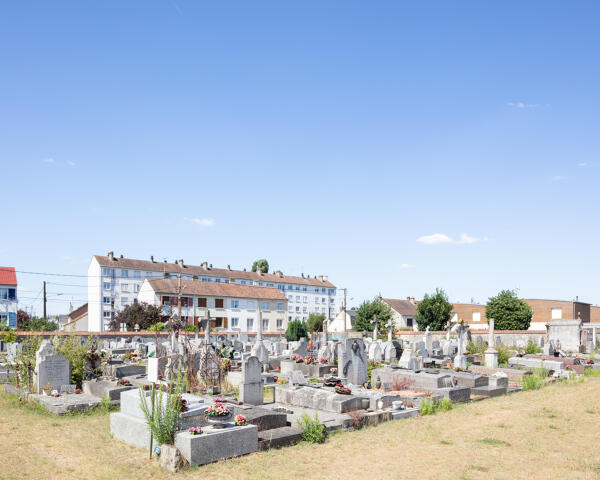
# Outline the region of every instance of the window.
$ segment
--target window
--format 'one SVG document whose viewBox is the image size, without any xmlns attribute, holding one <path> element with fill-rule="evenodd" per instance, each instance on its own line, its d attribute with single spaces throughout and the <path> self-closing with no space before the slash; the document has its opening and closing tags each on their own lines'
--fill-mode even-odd
<svg viewBox="0 0 600 480">
<path fill-rule="evenodd" d="M 300 307 L 298 306 L 296 306 L 296 311 L 295 309 L 296 313 L 298 313 L 300 312 Z"/>
<path fill-rule="evenodd" d="M 296 296 L 296 301 L 299 302 L 300 300 L 300 296 Z"/>
<path fill-rule="evenodd" d="M 217 278 L 214 280 L 216 283 L 221 283 L 221 279 Z"/>
<path fill-rule="evenodd" d="M 259 286 L 264 286 L 264 282 L 259 282 Z"/>
<path fill-rule="evenodd" d="M 317 313 L 321 312 L 320 311 L 319 307 L 315 307 L 315 312 Z"/>
<path fill-rule="evenodd" d="M 269 320 L 267 319 L 263 319 L 262 323 L 263 323 L 262 327 L 263 331 L 268 331 L 269 329 Z"/>
<path fill-rule="evenodd" d="M 300 289 L 299 285 L 298 287 L 297 285 L 295 288 L 296 291 L 299 291 Z"/>
<path fill-rule="evenodd" d="M 103 303 L 106 304 L 111 304 L 111 298 L 109 297 L 103 297 Z"/>
<path fill-rule="evenodd" d="M 121 284 L 121 290 L 124 291 L 128 291 L 128 284 Z"/>
<path fill-rule="evenodd" d="M 104 318 L 111 318 L 111 312 L 109 311 L 104 311 L 103 314 Z"/>
<path fill-rule="evenodd" d="M 481 314 L 478 310 L 477 312 L 473 312 L 472 317 L 472 321 L 475 322 L 480 322 L 481 320 Z"/>
<path fill-rule="evenodd" d="M 277 310 L 279 311 L 283 311 L 283 303 L 277 303 Z"/>
<path fill-rule="evenodd" d="M 140 286 L 139 284 L 135 284 L 134 287 L 134 292 L 136 292 L 136 293 L 140 291 Z"/>
<path fill-rule="evenodd" d="M 261 302 L 261 309 L 264 310 L 269 310 L 269 302 Z"/>
<path fill-rule="evenodd" d="M 103 268 L 102 270 L 102 274 L 106 276 L 113 276 L 114 274 L 114 270 L 109 268 Z"/>
<path fill-rule="evenodd" d="M 235 309 L 239 308 L 239 300 L 231 300 L 231 308 L 235 308 Z"/>
<path fill-rule="evenodd" d="M 562 319 L 562 308 L 552 308 L 551 311 L 551 319 Z"/>
<path fill-rule="evenodd" d="M 139 271 L 134 271 L 133 273 L 133 277 L 136 278 L 141 278 L 141 272 Z"/>
<path fill-rule="evenodd" d="M 103 284 L 103 288 L 106 290 L 112 290 L 112 284 L 109 282 L 104 282 Z"/>
<path fill-rule="evenodd" d="M 317 293 L 319 293 L 319 289 L 317 286 L 315 289 L 316 294 Z"/>
<path fill-rule="evenodd" d="M 277 324 L 276 322 L 277 328 L 278 329 L 282 329 L 283 323 L 283 319 L 277 319 Z"/>
<path fill-rule="evenodd" d="M 288 295 L 288 299 L 290 302 L 293 301 L 293 296 L 292 295 Z"/>
<path fill-rule="evenodd" d="M 123 305 L 127 305 L 129 300 L 127 297 L 123 297 L 121 298 L 121 302 Z"/>
<path fill-rule="evenodd" d="M 253 319 L 251 318 L 247 318 L 247 330 L 249 331 L 253 329 Z"/>
<path fill-rule="evenodd" d="M 274 284 L 272 283 L 267 283 L 267 286 L 270 287 L 274 287 Z"/>
<path fill-rule="evenodd" d="M 293 306 L 291 305 L 288 306 L 288 311 L 291 312 L 295 311 L 293 310 Z"/>
<path fill-rule="evenodd" d="M 326 303 L 326 299 L 327 301 L 326 297 L 322 297 L 322 303 Z"/>
<path fill-rule="evenodd" d="M 128 270 L 121 270 L 121 276 L 122 278 L 126 278 L 130 275 L 129 274 Z"/>
<path fill-rule="evenodd" d="M 326 293 L 326 288 L 322 288 L 322 293 Z"/>
<path fill-rule="evenodd" d="M 329 289 L 328 291 L 329 295 L 334 295 L 335 293 L 334 289 Z"/>
<path fill-rule="evenodd" d="M 407 317 L 406 322 L 407 327 L 413 327 L 413 320 L 412 318 L 408 318 Z"/>
<path fill-rule="evenodd" d="M 307 296 L 304 296 L 303 298 L 303 302 L 306 303 L 307 303 L 308 299 Z"/>
<path fill-rule="evenodd" d="M 288 290 L 292 290 L 293 288 L 293 286 L 292 285 L 288 285 L 287 288 Z"/>
<path fill-rule="evenodd" d="M 307 313 L 307 308 L 305 305 L 303 308 L 303 313 Z"/>
<path fill-rule="evenodd" d="M 202 307 L 206 308 L 207 306 L 207 299 L 205 298 L 198 298 L 198 307 Z"/>
<path fill-rule="evenodd" d="M 147 277 L 152 277 L 153 275 L 153 273 L 151 272 L 146 272 L 145 275 Z"/>
<path fill-rule="evenodd" d="M 232 318 L 231 319 L 231 327 L 233 328 L 237 328 L 239 324 L 239 318 L 234 317 Z"/>
<path fill-rule="evenodd" d="M 307 287 L 303 287 L 302 290 L 306 292 L 307 291 Z"/>
<path fill-rule="evenodd" d="M 217 299 L 219 298 L 215 299 L 215 308 L 224 308 L 224 300 L 222 299 Z"/>
</svg>

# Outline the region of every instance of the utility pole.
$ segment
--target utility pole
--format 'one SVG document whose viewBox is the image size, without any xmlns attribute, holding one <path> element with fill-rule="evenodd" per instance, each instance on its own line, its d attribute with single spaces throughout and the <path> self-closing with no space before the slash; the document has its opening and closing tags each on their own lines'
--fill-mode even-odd
<svg viewBox="0 0 600 480">
<path fill-rule="evenodd" d="M 47 318 L 47 312 L 46 307 L 47 309 L 46 285 L 46 281 L 43 281 L 43 318 L 45 322 Z"/>
</svg>

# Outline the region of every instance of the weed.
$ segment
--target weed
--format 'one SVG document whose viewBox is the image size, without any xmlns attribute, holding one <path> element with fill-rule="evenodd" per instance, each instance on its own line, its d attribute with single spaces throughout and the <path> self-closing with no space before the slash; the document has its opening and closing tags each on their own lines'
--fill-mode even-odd
<svg viewBox="0 0 600 480">
<path fill-rule="evenodd" d="M 524 350 L 526 354 L 534 354 L 541 353 L 542 349 L 537 345 L 535 343 L 532 339 L 530 339 L 527 344 Z"/>
<path fill-rule="evenodd" d="M 480 440 L 479 441 L 479 442 L 487 445 L 496 446 L 510 446 L 510 444 L 502 440 L 487 437 Z"/>
<path fill-rule="evenodd" d="M 103 392 L 101 399 L 100 406 L 101 410 L 106 413 L 110 412 L 111 406 L 110 397 L 106 396 L 107 395 Z"/>
<path fill-rule="evenodd" d="M 421 415 L 432 415 L 436 413 L 436 407 L 434 403 L 431 399 L 423 399 L 419 407 L 419 411 Z"/>
<path fill-rule="evenodd" d="M 351 423 L 352 428 L 356 430 L 361 428 L 363 426 L 364 420 L 364 411 L 360 410 L 356 410 L 354 411 L 350 411 L 346 413 L 350 417 Z"/>
<path fill-rule="evenodd" d="M 453 407 L 452 401 L 448 398 L 442 398 L 438 403 L 437 408 L 438 410 L 443 411 L 448 411 L 452 409 Z"/>
<path fill-rule="evenodd" d="M 311 443 L 322 443 L 325 439 L 325 427 L 319 421 L 317 413 L 316 412 L 313 419 L 304 411 L 300 419 L 296 420 L 301 431 L 301 438 L 305 441 Z"/>
<path fill-rule="evenodd" d="M 451 441 L 446 440 L 442 440 L 441 439 L 440 444 L 445 445 L 453 445 L 453 442 Z"/>
</svg>

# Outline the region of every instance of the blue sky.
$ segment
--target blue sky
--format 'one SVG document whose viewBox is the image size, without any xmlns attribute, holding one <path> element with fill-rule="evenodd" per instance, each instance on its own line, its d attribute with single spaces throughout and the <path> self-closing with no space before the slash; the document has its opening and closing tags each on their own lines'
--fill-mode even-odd
<svg viewBox="0 0 600 480">
<path fill-rule="evenodd" d="M 517 288 L 524 298 L 575 298 L 600 304 L 598 243 L 599 99 L 600 5 L 596 1 L 399 2 L 395 1 L 207 2 L 168 0 L 149 2 L 8 2 L 0 6 L 0 158 L 4 213 L 0 263 L 21 270 L 85 275 L 91 254 L 112 251 L 132 258 L 181 258 L 193 265 L 206 260 L 216 266 L 249 267 L 254 259 L 266 257 L 272 266 L 290 274 L 326 274 L 338 287 L 348 287 L 351 305 L 380 293 L 388 297 L 420 296 L 442 286 L 453 301 L 483 301 L 503 288 Z M 53 285 L 49 312 L 57 313 L 85 301 L 84 277 L 45 278 L 74 286 Z M 43 276 L 19 274 L 21 303 L 37 305 Z"/>
</svg>

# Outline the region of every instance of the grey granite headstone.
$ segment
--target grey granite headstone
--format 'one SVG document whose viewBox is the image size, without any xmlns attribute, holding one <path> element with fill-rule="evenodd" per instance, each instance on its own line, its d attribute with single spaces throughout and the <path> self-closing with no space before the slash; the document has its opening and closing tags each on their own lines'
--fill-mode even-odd
<svg viewBox="0 0 600 480">
<path fill-rule="evenodd" d="M 346 380 L 346 382 L 356 385 L 363 385 L 367 380 L 367 357 L 364 343 L 361 339 L 355 338 L 350 338 L 338 346 L 338 376 Z"/>
<path fill-rule="evenodd" d="M 254 356 L 250 356 L 242 365 L 242 380 L 239 389 L 240 400 L 245 404 L 254 405 L 262 405 L 264 400 L 264 387 L 261 373 L 262 369 L 262 365 L 258 358 Z"/>
<path fill-rule="evenodd" d="M 71 367 L 69 362 L 64 356 L 59 354 L 53 344 L 48 340 L 43 340 L 36 354 L 35 382 L 35 386 L 37 393 L 42 393 L 42 386 L 50 385 L 52 390 L 59 390 L 62 385 L 71 385 Z"/>
</svg>

